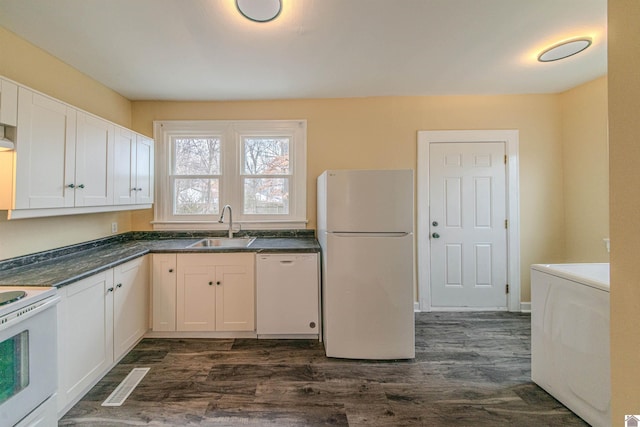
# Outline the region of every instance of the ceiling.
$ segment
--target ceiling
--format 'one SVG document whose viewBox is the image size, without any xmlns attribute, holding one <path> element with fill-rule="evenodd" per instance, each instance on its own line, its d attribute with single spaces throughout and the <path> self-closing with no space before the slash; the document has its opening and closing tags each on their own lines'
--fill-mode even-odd
<svg viewBox="0 0 640 427">
<path fill-rule="evenodd" d="M 53 55 L 131 100 L 225 100 L 428 95 L 557 93 L 606 74 L 607 66 L 606 0 L 282 0 L 283 10 L 276 20 L 268 23 L 252 22 L 242 17 L 235 7 L 234 0 L 0 0 L 0 25 Z M 539 63 L 534 59 L 540 50 L 561 40 L 578 36 L 592 36 L 594 45 L 580 54 L 554 63 Z"/>
</svg>

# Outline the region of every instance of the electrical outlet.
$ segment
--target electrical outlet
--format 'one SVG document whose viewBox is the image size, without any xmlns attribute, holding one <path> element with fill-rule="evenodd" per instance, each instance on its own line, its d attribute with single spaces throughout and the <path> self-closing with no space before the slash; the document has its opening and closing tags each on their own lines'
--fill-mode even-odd
<svg viewBox="0 0 640 427">
<path fill-rule="evenodd" d="M 113 233 L 117 233 L 118 231 L 118 224 L 117 222 L 113 222 L 111 225 L 111 232 Z"/>
</svg>

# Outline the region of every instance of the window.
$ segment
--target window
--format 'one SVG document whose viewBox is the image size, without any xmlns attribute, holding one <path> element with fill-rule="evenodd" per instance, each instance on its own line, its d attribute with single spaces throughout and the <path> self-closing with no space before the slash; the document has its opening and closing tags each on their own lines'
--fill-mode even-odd
<svg viewBox="0 0 640 427">
<path fill-rule="evenodd" d="M 242 175 L 244 200 L 243 206 L 245 214 L 289 214 L 289 181 L 290 177 L 289 158 L 289 138 L 244 137 L 242 142 L 243 150 L 243 171 Z"/>
<path fill-rule="evenodd" d="M 222 208 L 227 204 L 233 207 L 234 221 L 243 224 L 243 228 L 303 228 L 306 223 L 306 121 L 163 121 L 154 123 L 154 136 L 158 144 L 158 159 L 154 229 L 201 228 L 214 229 L 227 227 L 216 223 Z"/>
<path fill-rule="evenodd" d="M 219 187 L 221 170 L 220 165 L 220 138 L 206 137 L 175 137 L 171 139 L 172 147 L 172 169 L 170 174 L 172 183 L 173 195 L 173 215 L 203 215 L 219 213 Z"/>
</svg>

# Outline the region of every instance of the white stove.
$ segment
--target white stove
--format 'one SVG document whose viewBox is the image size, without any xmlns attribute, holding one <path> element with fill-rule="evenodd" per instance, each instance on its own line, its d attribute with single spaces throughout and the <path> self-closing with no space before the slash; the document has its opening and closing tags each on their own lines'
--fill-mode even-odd
<svg viewBox="0 0 640 427">
<path fill-rule="evenodd" d="M 39 302 L 56 294 L 56 288 L 48 287 L 35 287 L 13 286 L 0 286 L 0 319 L 4 319 L 4 316 Z"/>
<path fill-rule="evenodd" d="M 56 289 L 48 287 L 7 287 L 1 286 L 0 294 L 0 371 L 12 373 L 0 382 L 0 426 L 32 425 L 31 420 L 43 421 L 41 425 L 54 425 L 56 416 L 54 394 L 57 388 L 56 369 L 51 369 L 57 365 L 56 314 L 56 305 L 60 298 L 56 296 Z"/>
</svg>

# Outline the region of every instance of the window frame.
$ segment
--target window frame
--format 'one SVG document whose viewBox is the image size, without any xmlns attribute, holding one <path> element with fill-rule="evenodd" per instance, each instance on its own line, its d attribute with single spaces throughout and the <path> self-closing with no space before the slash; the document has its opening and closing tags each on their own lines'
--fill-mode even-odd
<svg viewBox="0 0 640 427">
<path fill-rule="evenodd" d="M 241 224 L 242 229 L 274 229 L 305 228 L 308 221 L 306 217 L 306 182 L 307 178 L 306 167 L 306 139 L 307 129 L 306 120 L 245 120 L 231 121 L 209 120 L 164 120 L 154 122 L 154 138 L 157 142 L 156 171 L 156 202 L 154 206 L 153 229 L 204 229 L 215 230 L 228 228 L 228 224 L 218 224 L 219 215 L 173 215 L 174 192 L 171 175 L 173 164 L 174 147 L 171 140 L 176 137 L 220 137 L 221 172 L 219 186 L 219 209 L 228 204 L 232 206 L 234 223 Z M 244 175 L 244 164 L 243 141 L 245 137 L 268 138 L 284 137 L 289 138 L 289 181 L 289 214 L 244 214 L 244 178 L 255 175 Z M 273 175 L 269 177 L 280 177 L 286 175 Z"/>
<path fill-rule="evenodd" d="M 277 178 L 285 178 L 289 179 L 289 211 L 291 214 L 291 200 L 296 200 L 294 180 L 296 167 L 295 160 L 296 148 L 291 135 L 285 135 L 281 132 L 264 132 L 246 131 L 236 133 L 238 148 L 238 187 L 237 189 L 242 206 L 244 208 L 245 192 L 244 184 L 246 179 Z M 247 174 L 244 170 L 244 164 L 245 156 L 244 143 L 246 138 L 289 138 L 289 174 Z M 290 214 L 279 214 L 275 215 L 263 214 L 244 214 L 244 209 L 241 215 L 257 220 L 287 216 Z"/>
<path fill-rule="evenodd" d="M 167 173 L 168 177 L 171 202 L 171 210 L 170 214 L 174 219 L 189 218 L 204 218 L 212 220 L 219 215 L 223 205 L 221 205 L 222 196 L 223 176 L 224 169 L 222 163 L 223 155 L 222 136 L 209 134 L 210 135 L 171 135 L 169 139 L 170 161 Z M 220 173 L 216 174 L 199 174 L 187 175 L 174 173 L 176 166 L 175 155 L 176 149 L 173 141 L 179 138 L 196 138 L 205 139 L 209 138 L 213 139 L 217 138 L 220 142 Z M 175 190 L 175 181 L 178 179 L 217 179 L 218 183 L 218 193 L 219 201 L 218 212 L 210 215 L 178 214 L 174 213 L 176 197 Z"/>
</svg>

